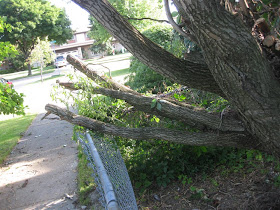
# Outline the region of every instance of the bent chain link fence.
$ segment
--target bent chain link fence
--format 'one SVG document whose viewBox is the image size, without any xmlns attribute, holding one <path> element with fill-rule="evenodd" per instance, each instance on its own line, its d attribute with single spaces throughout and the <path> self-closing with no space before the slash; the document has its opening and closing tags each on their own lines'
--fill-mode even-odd
<svg viewBox="0 0 280 210">
<path fill-rule="evenodd" d="M 77 133 L 77 137 L 86 155 L 90 166 L 94 171 L 93 175 L 100 197 L 99 201 L 105 209 L 109 209 L 138 210 L 137 205 L 134 193 L 128 173 L 125 165 L 114 139 L 106 137 L 101 137 L 96 134 L 90 135 L 88 131 L 86 134 Z"/>
</svg>

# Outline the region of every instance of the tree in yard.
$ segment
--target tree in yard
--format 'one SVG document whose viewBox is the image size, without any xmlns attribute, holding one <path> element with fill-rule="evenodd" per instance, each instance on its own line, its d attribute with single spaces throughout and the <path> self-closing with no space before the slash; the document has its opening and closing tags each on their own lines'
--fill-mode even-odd
<svg viewBox="0 0 280 210">
<path fill-rule="evenodd" d="M 28 62 L 28 67 L 29 71 L 28 75 L 31 75 L 31 68 L 29 60 L 28 60 L 32 51 L 37 43 L 37 38 L 43 39 L 48 37 L 48 40 L 55 40 L 57 44 L 61 44 L 65 42 L 72 37 L 72 32 L 70 28 L 70 22 L 66 15 L 64 11 L 53 6 L 47 1 L 43 0 L 36 1 L 34 0 L 29 1 L 23 0 L 0 0 L 0 16 L 7 16 L 7 23 L 11 25 L 12 32 L 5 30 L 0 33 L 1 41 L 9 41 L 16 46 L 19 51 L 23 54 L 24 61 Z"/>
<path fill-rule="evenodd" d="M 33 63 L 34 62 L 40 63 L 40 69 L 41 77 L 41 81 L 43 81 L 42 74 L 43 68 L 48 64 L 49 64 L 54 61 L 55 57 L 55 55 L 51 48 L 49 43 L 47 39 L 45 40 L 41 40 L 38 38 L 37 44 L 32 52 L 30 57 L 30 61 Z"/>
<path fill-rule="evenodd" d="M 51 48 L 47 39 L 43 40 L 40 40 L 38 37 L 37 44 L 31 54 L 30 60 L 32 61 L 30 62 L 36 62 L 36 61 L 40 62 L 43 61 L 43 67 L 44 67 L 48 64 L 52 63 L 54 61 L 55 57 L 55 55 Z"/>
<path fill-rule="evenodd" d="M 17 52 L 15 48 L 11 43 L 6 41 L 7 42 L 0 42 L 0 61 L 3 61 L 5 58 L 14 56 L 18 53 Z M 7 32 L 11 32 L 12 30 L 11 26 L 8 24 L 6 24 L 6 17 L 0 17 L 0 34 L 4 32 L 4 30 L 7 30 Z M 0 35 L 0 41 L 2 37 Z"/>
<path fill-rule="evenodd" d="M 137 27 L 138 30 L 142 31 L 154 24 L 154 20 L 157 20 L 161 16 L 162 12 L 162 5 L 152 0 L 137 1 L 131 0 L 108 0 L 112 5 L 120 14 L 124 15 L 127 20 L 133 25 Z M 106 52 L 112 51 L 111 40 L 112 36 L 104 27 L 101 23 L 100 23 L 91 15 L 89 19 L 92 26 L 88 35 L 96 41 L 92 46 L 92 51 L 95 52 L 101 51 Z M 141 18 L 143 17 L 150 17 L 148 18 Z M 160 21 L 163 22 L 165 21 Z"/>
<path fill-rule="evenodd" d="M 55 113 L 65 120 L 103 133 L 135 139 L 161 139 L 183 144 L 194 145 L 228 146 L 262 150 L 280 156 L 280 94 L 279 73 L 280 69 L 279 12 L 279 0 L 264 1 L 239 0 L 238 4 L 227 0 L 177 0 L 173 1 L 177 8 L 184 24 L 176 25 L 169 17 L 169 22 L 186 37 L 199 47 L 199 51 L 187 53 L 184 59 L 180 59 L 160 47 L 143 35 L 136 29 L 105 0 L 73 0 L 85 9 L 117 39 L 127 49 L 142 62 L 157 72 L 173 81 L 185 86 L 217 94 L 228 100 L 231 105 L 231 110 L 220 113 L 209 113 L 203 110 L 194 108 L 189 105 L 156 96 L 152 97 L 144 96 L 105 77 L 100 76 L 86 65 L 69 55 L 67 60 L 76 68 L 83 72 L 91 79 L 101 81 L 100 86 L 89 88 L 94 93 L 101 94 L 126 101 L 136 109 L 144 112 L 180 121 L 197 129 L 200 132 L 149 127 L 134 128 L 120 127 L 114 125 L 78 115 L 53 105 L 47 105 L 46 110 L 50 113 Z M 86 88 L 78 84 L 62 83 L 60 84 L 70 89 Z M 166 6 L 169 15 L 168 7 Z"/>
</svg>

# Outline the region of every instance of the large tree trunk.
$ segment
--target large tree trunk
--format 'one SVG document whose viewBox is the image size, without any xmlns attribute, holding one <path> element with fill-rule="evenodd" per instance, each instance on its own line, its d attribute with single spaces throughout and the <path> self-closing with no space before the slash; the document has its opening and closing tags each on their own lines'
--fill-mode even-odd
<svg viewBox="0 0 280 210">
<path fill-rule="evenodd" d="M 105 0 L 73 0 L 87 10 L 124 46 L 136 57 L 145 64 L 165 76 L 179 83 L 190 87 L 217 93 L 227 98 L 238 112 L 240 117 L 244 123 L 246 130 L 250 135 L 245 135 L 250 143 L 245 145 L 252 145 L 268 152 L 273 152 L 278 155 L 280 151 L 280 87 L 279 82 L 275 79 L 270 66 L 265 57 L 260 47 L 251 34 L 250 30 L 235 16 L 225 10 L 220 4 L 220 0 L 173 0 L 178 8 L 181 15 L 187 20 L 189 28 L 203 52 L 204 62 L 198 62 L 187 60 L 181 60 L 159 47 L 144 36 L 132 26 Z M 53 108 L 48 110 L 55 112 Z M 209 145 L 206 141 L 204 145 Z M 168 117 L 172 117 L 172 113 Z"/>
<path fill-rule="evenodd" d="M 82 72 L 94 81 L 98 82 L 100 79 L 99 83 L 106 88 L 89 86 L 85 88 L 91 90 L 91 93 L 100 94 L 108 96 L 113 98 L 125 100 L 129 104 L 134 106 L 137 110 L 152 114 L 163 116 L 183 122 L 191 126 L 202 130 L 207 129 L 215 130 L 221 132 L 244 132 L 245 129 L 241 121 L 229 116 L 222 119 L 219 113 L 208 113 L 202 109 L 196 109 L 192 106 L 188 104 L 181 104 L 172 100 L 158 99 L 158 101 L 161 105 L 161 110 L 151 109 L 151 102 L 157 97 L 151 97 L 143 96 L 137 92 L 133 91 L 127 87 L 125 88 L 119 85 L 117 86 L 115 81 L 111 79 L 107 79 L 99 75 L 82 61 L 71 55 L 67 55 L 67 61 L 71 64 L 78 70 Z M 62 86 L 68 89 L 72 90 L 83 89 L 83 87 L 78 84 L 68 83 L 58 83 Z M 112 89 L 108 89 L 108 87 L 112 87 Z"/>
<path fill-rule="evenodd" d="M 280 151 L 280 88 L 279 83 L 274 76 L 268 63 L 256 41 L 242 22 L 224 9 L 217 0 L 203 0 L 199 1 L 193 0 L 174 0 L 180 12 L 191 22 L 191 28 L 197 38 L 199 45 L 202 49 L 207 64 L 216 81 L 229 101 L 235 106 L 244 122 L 245 122 L 250 133 L 258 138 L 260 142 L 267 151 Z"/>
<path fill-rule="evenodd" d="M 159 73 L 178 83 L 195 88 L 223 95 L 223 94 L 213 77 L 205 63 L 193 62 L 188 61 L 177 58 L 172 54 L 163 49 L 148 39 L 135 28 L 112 7 L 108 1 L 104 0 L 72 0 L 84 8 L 102 24 L 123 46 L 142 62 Z"/>
<path fill-rule="evenodd" d="M 28 76 L 31 76 L 32 75 L 31 66 L 31 65 L 29 61 L 27 65 L 28 69 Z"/>
</svg>

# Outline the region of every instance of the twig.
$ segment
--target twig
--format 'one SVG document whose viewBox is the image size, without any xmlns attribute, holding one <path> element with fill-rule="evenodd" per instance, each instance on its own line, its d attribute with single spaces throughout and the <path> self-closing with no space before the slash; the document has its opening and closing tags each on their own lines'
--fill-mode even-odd
<svg viewBox="0 0 280 210">
<path fill-rule="evenodd" d="M 178 88 L 172 91 L 165 94 L 161 94 L 157 96 L 157 97 L 161 98 L 169 96 L 174 94 L 175 93 L 181 92 L 189 88 L 185 86 L 184 86 L 180 88 Z"/>
<path fill-rule="evenodd" d="M 133 18 L 126 16 L 125 18 L 129 20 L 141 20 L 139 21 L 144 20 L 149 20 L 159 22 L 164 22 L 170 24 L 169 21 L 165 20 L 161 20 L 150 18 Z"/>
<path fill-rule="evenodd" d="M 175 30 L 180 34 L 185 37 L 191 40 L 192 41 L 197 42 L 196 37 L 189 33 L 184 32 L 175 22 L 172 17 L 171 12 L 170 14 L 169 2 L 168 0 L 164 0 L 164 4 L 167 17 L 169 22 L 172 26 L 174 30 Z"/>
</svg>

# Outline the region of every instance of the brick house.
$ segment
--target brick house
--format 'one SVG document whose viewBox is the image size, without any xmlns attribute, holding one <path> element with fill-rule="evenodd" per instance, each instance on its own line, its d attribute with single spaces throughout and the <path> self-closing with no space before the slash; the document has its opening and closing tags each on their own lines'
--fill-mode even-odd
<svg viewBox="0 0 280 210">
<path fill-rule="evenodd" d="M 52 44 L 51 47 L 56 54 L 56 56 L 58 56 L 63 55 L 65 58 L 67 54 L 71 54 L 78 57 L 82 59 L 86 59 L 91 58 L 95 56 L 93 52 L 91 52 L 90 48 L 94 41 L 88 37 L 88 34 L 89 30 L 84 30 L 80 31 L 74 32 L 73 37 L 72 39 L 67 41 L 67 43 L 62 45 L 58 45 Z"/>
</svg>

